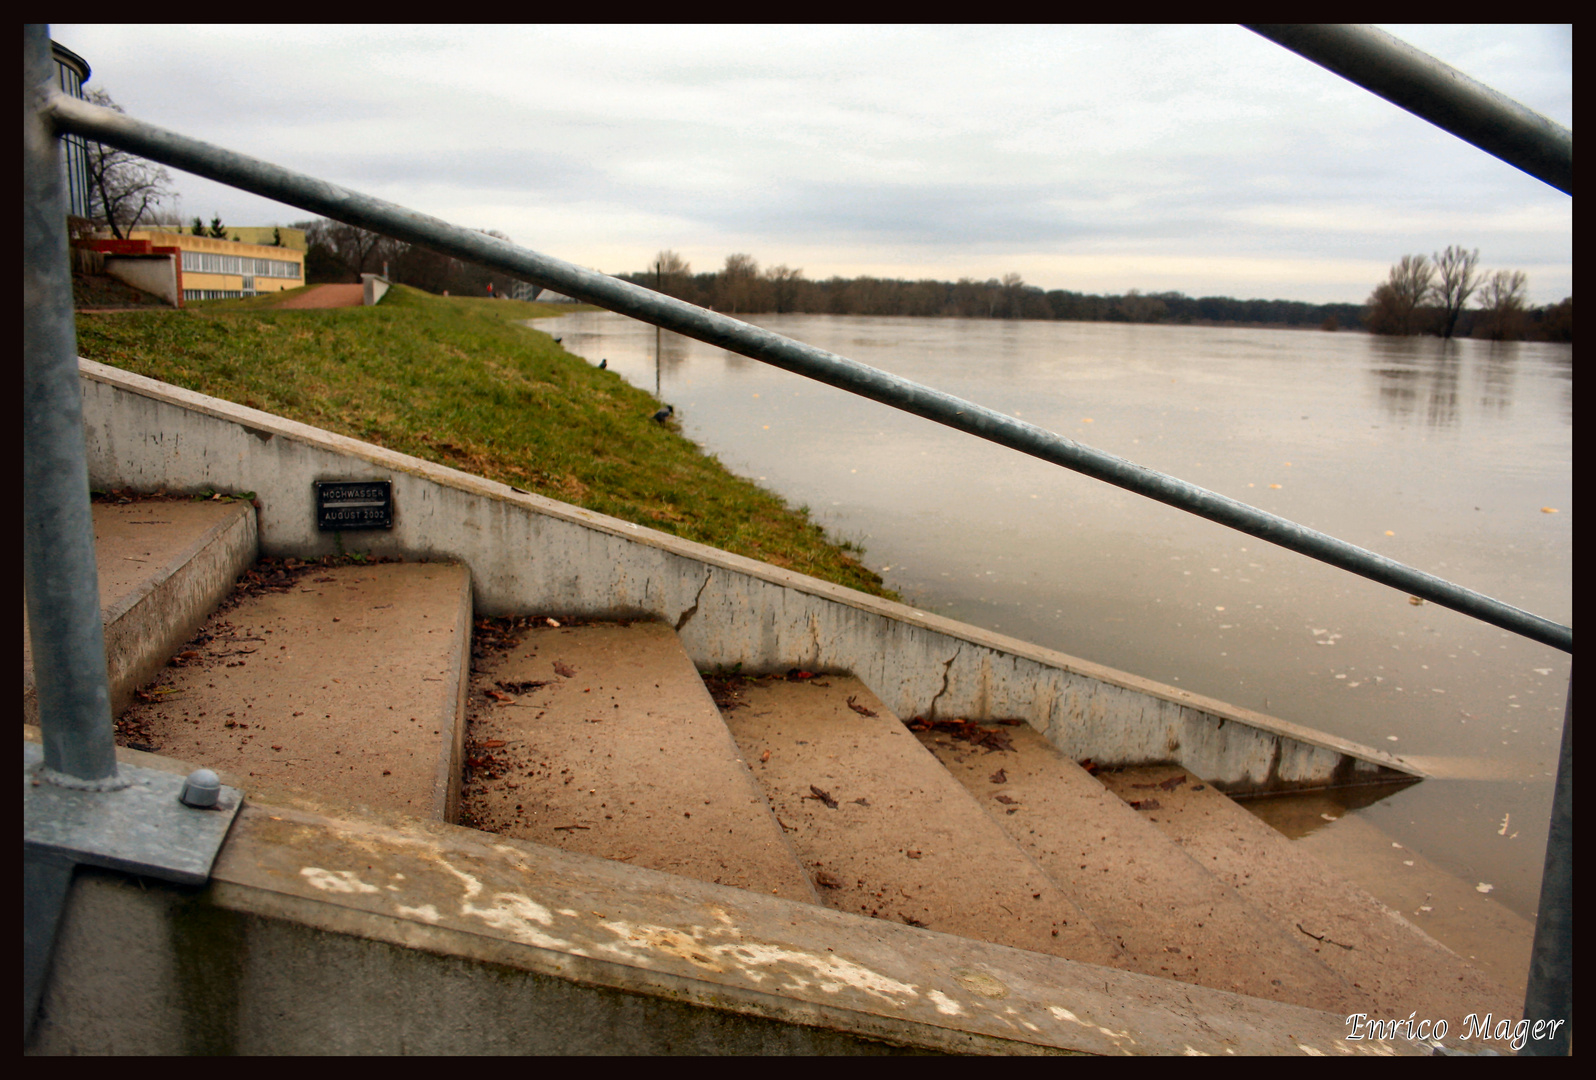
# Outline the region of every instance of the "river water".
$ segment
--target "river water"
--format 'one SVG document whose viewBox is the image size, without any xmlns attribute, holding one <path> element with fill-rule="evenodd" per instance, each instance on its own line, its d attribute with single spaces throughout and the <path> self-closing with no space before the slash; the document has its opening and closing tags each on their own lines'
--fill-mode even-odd
<svg viewBox="0 0 1596 1080">
<path fill-rule="evenodd" d="M 1440 775 L 1362 807 L 1349 804 L 1327 816 L 1350 812 L 1527 918 L 1534 918 L 1570 662 L 1568 655 L 1126 492 L 690 339 L 663 334 L 658 380 L 685 433 L 731 468 L 811 510 L 832 535 L 864 544 L 866 561 L 911 605 L 1416 759 Z M 1360 334 L 1237 328 L 828 316 L 763 316 L 756 324 L 993 408 L 1302 523 L 1565 624 L 1572 621 L 1572 346 L 1378 338 Z M 655 329 L 609 313 L 580 313 L 531 324 L 563 339 L 564 347 L 652 392 L 655 384 Z"/>
</svg>

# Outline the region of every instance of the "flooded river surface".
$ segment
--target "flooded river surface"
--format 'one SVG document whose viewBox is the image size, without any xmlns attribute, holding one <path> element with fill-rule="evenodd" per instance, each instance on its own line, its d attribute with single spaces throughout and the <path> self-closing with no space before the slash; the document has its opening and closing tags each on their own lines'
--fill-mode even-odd
<svg viewBox="0 0 1596 1080">
<path fill-rule="evenodd" d="M 1317 803 L 1311 824 L 1350 814 L 1524 916 L 1534 918 L 1570 661 L 1565 654 L 1118 489 L 687 338 L 663 334 L 659 396 L 675 406 L 683 432 L 734 470 L 810 509 L 833 536 L 862 543 L 866 561 L 911 605 L 1416 759 L 1439 775 L 1365 807 Z M 823 316 L 765 316 L 756 324 L 971 400 L 1283 516 L 1557 621 L 1572 623 L 1572 347 L 1567 345 L 1378 338 L 1359 334 L 1236 328 Z M 652 392 L 656 380 L 654 328 L 609 313 L 580 313 L 531 324 L 563 338 L 564 347 Z"/>
</svg>

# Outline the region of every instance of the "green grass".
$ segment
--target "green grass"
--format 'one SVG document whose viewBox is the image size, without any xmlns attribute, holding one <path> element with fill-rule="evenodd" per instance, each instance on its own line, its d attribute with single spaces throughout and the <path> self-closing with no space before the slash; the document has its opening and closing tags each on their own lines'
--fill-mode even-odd
<svg viewBox="0 0 1596 1080">
<path fill-rule="evenodd" d="M 571 311 L 570 307 L 477 298 L 444 298 L 396 285 L 377 307 L 275 311 L 259 297 L 240 301 L 211 301 L 184 309 L 77 316 L 80 354 L 86 358 L 283 416 L 873 594 L 896 598 L 856 557 L 863 552 L 855 543 L 833 543 L 808 516 L 752 482 L 734 475 L 688 440 L 649 419 L 659 403 L 610 371 L 601 371 L 518 321 Z"/>
</svg>

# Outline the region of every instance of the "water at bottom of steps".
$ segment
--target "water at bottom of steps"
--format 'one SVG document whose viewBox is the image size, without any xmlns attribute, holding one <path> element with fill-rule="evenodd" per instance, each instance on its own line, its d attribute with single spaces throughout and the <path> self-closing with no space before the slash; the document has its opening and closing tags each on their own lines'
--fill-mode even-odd
<svg viewBox="0 0 1596 1080">
<path fill-rule="evenodd" d="M 1363 1005 L 1357 1011 L 1400 1018 L 1417 1009 L 1419 1017 L 1446 1018 L 1454 1031 L 1463 1030 L 1466 1015 L 1518 1016 L 1523 1000 L 1442 945 L 1232 801 L 1176 766 L 1106 771 L 1100 775 L 1107 787 L 1129 803 L 1140 803 L 1145 818 L 1218 879 L 1280 925 L 1310 941 L 1316 955 L 1358 989 Z"/>
<path fill-rule="evenodd" d="M 1199 864 L 1154 825 L 1027 726 L 1005 727 L 983 737 L 980 726 L 945 723 L 918 732 L 921 740 L 1009 834 L 1125 951 L 1118 966 L 1148 974 L 1329 1011 L 1356 1010 L 1361 994 L 1313 954 L 1310 941 L 1298 939 Z"/>
</svg>

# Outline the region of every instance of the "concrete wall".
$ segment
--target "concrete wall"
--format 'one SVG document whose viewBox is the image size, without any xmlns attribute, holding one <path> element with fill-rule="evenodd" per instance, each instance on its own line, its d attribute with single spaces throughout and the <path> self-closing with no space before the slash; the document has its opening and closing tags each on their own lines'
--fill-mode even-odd
<svg viewBox="0 0 1596 1080">
<path fill-rule="evenodd" d="M 1180 763 L 1225 791 L 1241 793 L 1409 778 L 1421 774 L 1390 754 L 1109 668 L 367 444 L 84 360 L 81 369 L 90 474 L 95 486 L 174 491 L 254 491 L 259 501 L 260 548 L 266 554 L 314 557 L 335 552 L 341 543 L 377 555 L 447 558 L 469 565 L 478 613 L 651 617 L 675 626 L 696 664 L 705 669 L 740 664 L 749 672 L 790 669 L 852 671 L 901 717 L 1023 718 L 1068 754 L 1108 764 Z M 396 507 L 393 530 L 324 535 L 315 529 L 314 481 L 391 479 Z"/>
<path fill-rule="evenodd" d="M 181 306 L 177 257 L 172 255 L 144 255 L 140 256 L 106 255 L 104 259 L 105 273 L 143 291 L 162 298 L 175 307 Z"/>
<path fill-rule="evenodd" d="M 372 306 L 379 303 L 390 287 L 390 282 L 379 274 L 361 274 L 363 289 L 363 306 Z"/>
<path fill-rule="evenodd" d="M 1418 1052 L 1422 1043 L 1346 1042 L 1339 1016 L 965 939 L 416 819 L 333 818 L 287 802 L 266 802 L 252 790 L 203 890 L 81 870 L 68 898 L 37 1025 L 23 1048 L 30 1054 L 282 1054 L 871 1053 L 903 1048 L 934 1052 L 1144 1054 L 1381 1054 Z M 187 766 L 124 750 L 118 760 L 175 772 Z"/>
</svg>

